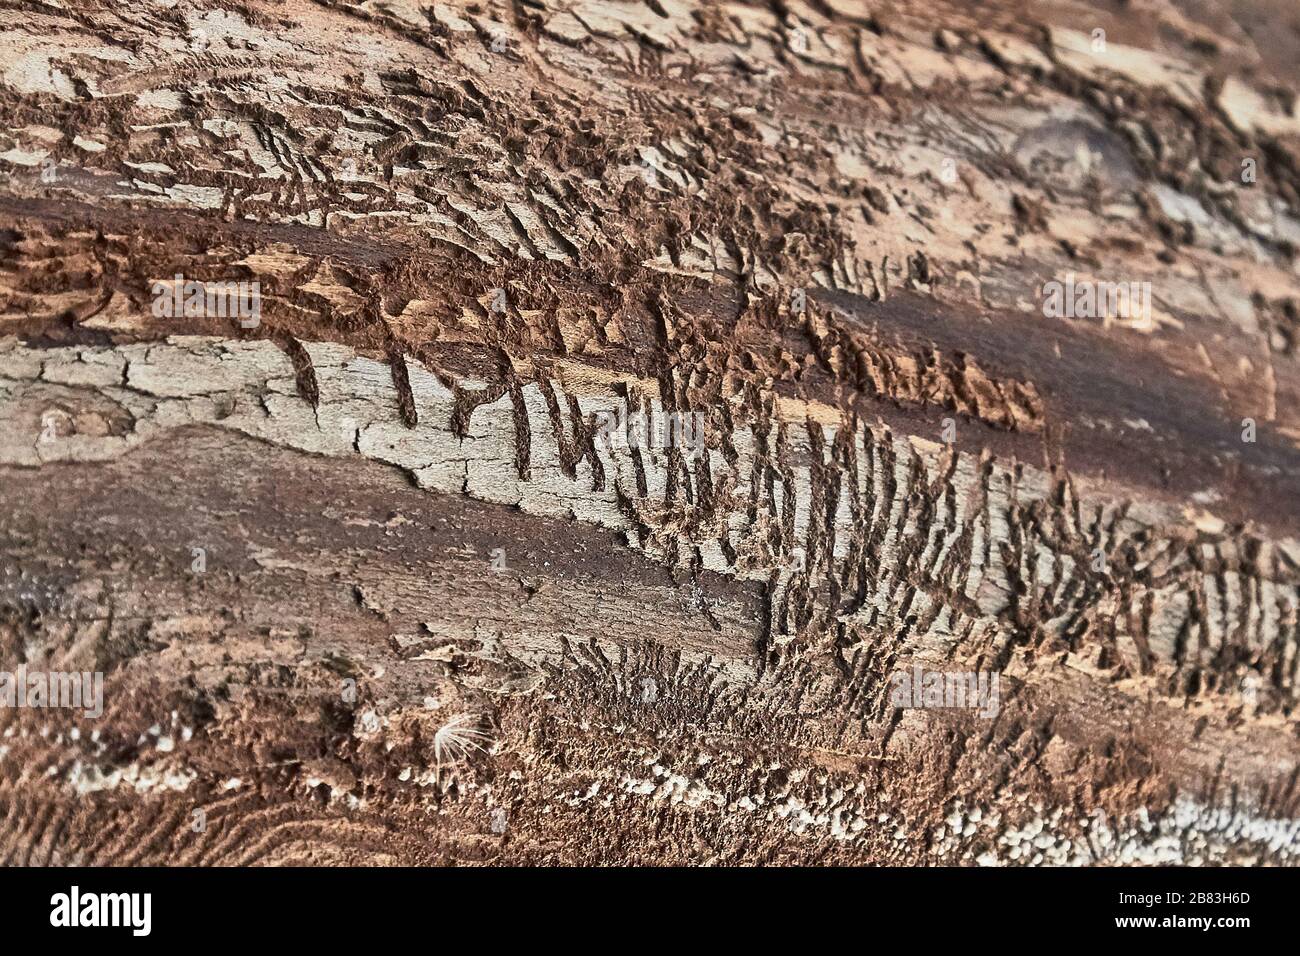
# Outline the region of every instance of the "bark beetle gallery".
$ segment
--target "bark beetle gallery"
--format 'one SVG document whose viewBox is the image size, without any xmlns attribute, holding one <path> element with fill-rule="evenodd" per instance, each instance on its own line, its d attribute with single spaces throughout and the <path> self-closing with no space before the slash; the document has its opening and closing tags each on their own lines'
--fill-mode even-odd
<svg viewBox="0 0 1300 956">
<path fill-rule="evenodd" d="M 582 0 L 0 0 L 0 859 L 27 864 L 975 864 L 1294 863 L 1300 854 L 1297 706 L 1300 630 L 1300 105 L 1300 12 L 1283 0 L 1114 3 Z"/>
</svg>

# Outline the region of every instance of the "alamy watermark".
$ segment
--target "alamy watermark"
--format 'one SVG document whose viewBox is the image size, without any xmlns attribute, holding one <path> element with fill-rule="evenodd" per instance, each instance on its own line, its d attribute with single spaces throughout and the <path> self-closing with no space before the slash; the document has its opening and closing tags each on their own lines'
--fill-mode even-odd
<svg viewBox="0 0 1300 956">
<path fill-rule="evenodd" d="M 172 282 L 156 281 L 150 286 L 153 295 L 152 314 L 159 318 L 200 317 L 237 318 L 241 327 L 248 329 L 260 326 L 261 305 L 259 281 L 202 282 L 194 280 L 186 281 L 183 275 L 177 273 Z"/>
<path fill-rule="evenodd" d="M 131 929 L 133 936 L 142 937 L 150 935 L 152 894 L 148 892 L 115 893 L 101 892 L 82 892 L 78 885 L 72 885 L 69 892 L 53 894 L 50 899 L 51 911 L 49 919 L 50 926 L 58 928 L 99 927 L 122 927 Z"/>
<path fill-rule="evenodd" d="M 639 412 L 631 414 L 625 410 L 595 412 L 595 441 L 606 449 L 659 449 L 678 448 L 690 460 L 702 454 L 705 448 L 705 414 L 701 412 L 671 412 L 655 411 L 648 415 Z"/>
<path fill-rule="evenodd" d="M 47 708 L 81 709 L 88 718 L 97 718 L 103 714 L 103 672 L 89 672 L 29 671 L 25 664 L 20 664 L 16 671 L 0 671 L 0 707 Z"/>
<path fill-rule="evenodd" d="M 990 718 L 997 716 L 1000 705 L 999 673 L 988 671 L 949 671 L 927 670 L 916 664 L 909 670 L 896 671 L 890 676 L 893 686 L 890 699 L 893 706 L 902 709 L 975 709 L 981 717 Z"/>
<path fill-rule="evenodd" d="M 1042 309 L 1044 316 L 1051 318 L 1091 318 L 1140 320 L 1145 324 L 1151 323 L 1151 284 L 1147 282 L 1108 282 L 1083 279 L 1076 280 L 1074 272 L 1067 272 L 1064 283 L 1053 279 L 1042 285 Z"/>
</svg>

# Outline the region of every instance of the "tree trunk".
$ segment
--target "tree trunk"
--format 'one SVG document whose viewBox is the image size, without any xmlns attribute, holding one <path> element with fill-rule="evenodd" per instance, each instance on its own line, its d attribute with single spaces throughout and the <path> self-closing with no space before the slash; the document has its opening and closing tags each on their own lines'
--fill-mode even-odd
<svg viewBox="0 0 1300 956">
<path fill-rule="evenodd" d="M 1300 434 L 1297 14 L 1284 3 L 1151 3 L 1089 13 L 1074 5 L 806 2 L 207 0 L 0 1 L 0 588 L 1 858 L 10 863 L 975 863 L 1294 862 L 1300 850 L 1296 715 L 1300 596 Z M 92 698 L 35 700 L 24 681 L 102 672 L 102 715 Z"/>
</svg>

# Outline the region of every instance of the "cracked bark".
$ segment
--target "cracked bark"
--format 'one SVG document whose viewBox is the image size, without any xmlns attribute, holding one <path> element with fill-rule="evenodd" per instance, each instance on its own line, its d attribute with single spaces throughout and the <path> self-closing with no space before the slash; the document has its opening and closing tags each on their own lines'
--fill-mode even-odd
<svg viewBox="0 0 1300 956">
<path fill-rule="evenodd" d="M 54 5 L 0 0 L 0 248 L 0 650 L 6 665 L 105 671 L 105 715 L 0 709 L 0 858 L 35 863 L 633 862 L 936 863 L 1293 862 L 1300 849 L 1295 711 L 1300 580 L 1296 242 L 1296 31 L 1259 29 L 1267 5 L 1208 4 L 1194 17 L 1162 2 L 1120 15 L 1055 6 L 854 4 L 284 2 Z M 890 675 L 912 666 L 1000 675 L 998 713 L 894 708 Z M 1069 272 L 1084 280 L 1151 282 L 1149 316 L 1045 317 L 1041 289 Z M 606 410 L 703 414 L 706 452 L 601 445 L 594 416 Z M 152 288 L 183 280 L 259 282 L 262 321 L 155 315 Z M 484 735 L 481 748 L 446 746 L 456 719 Z"/>
</svg>

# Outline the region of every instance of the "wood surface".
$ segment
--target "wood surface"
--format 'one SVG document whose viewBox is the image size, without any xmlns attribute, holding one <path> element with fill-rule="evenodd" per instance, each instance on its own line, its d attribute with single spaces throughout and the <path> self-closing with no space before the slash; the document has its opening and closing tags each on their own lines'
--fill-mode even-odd
<svg viewBox="0 0 1300 956">
<path fill-rule="evenodd" d="M 104 673 L 104 712 L 0 708 L 0 860 L 36 864 L 1290 864 L 1300 855 L 1297 716 L 1300 585 L 1300 106 L 1300 11 L 1281 0 L 1105 3 L 596 0 L 0 0 L 0 667 Z M 997 675 L 997 710 L 895 706 L 893 674 L 914 669 Z M 185 283 L 257 282 L 258 316 L 160 314 L 159 299 Z M 603 440 L 598 415 L 612 410 L 698 419 L 702 447 Z M 1147 283 L 1149 309 L 1052 309 L 1052 284 Z"/>
</svg>

